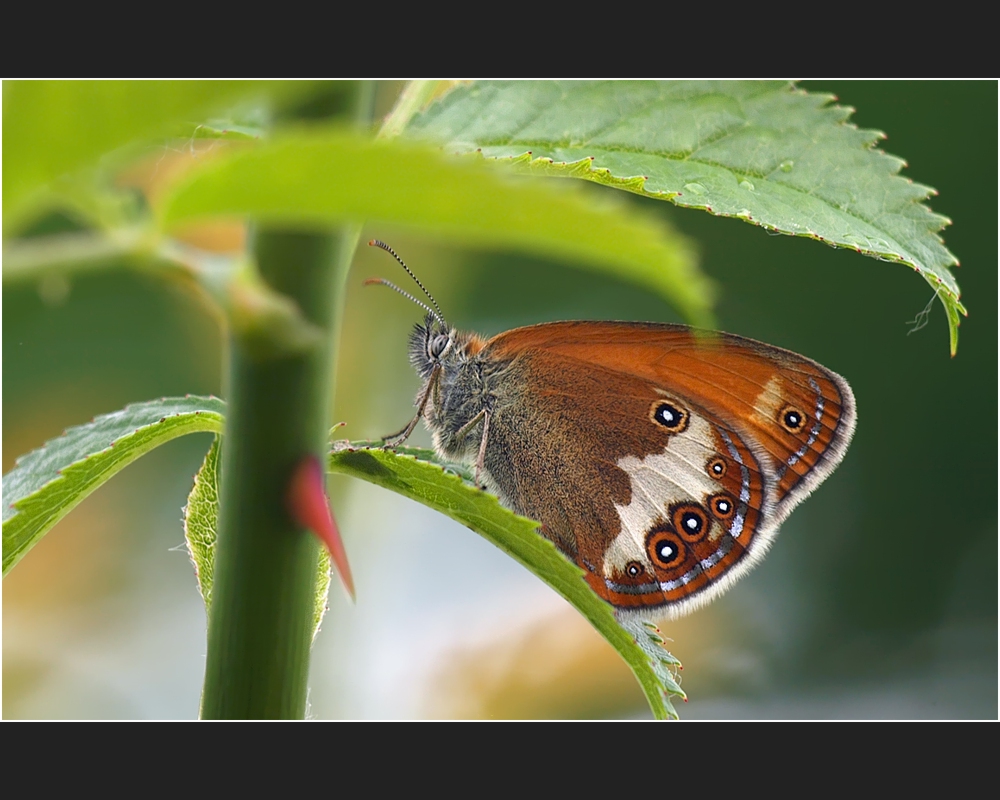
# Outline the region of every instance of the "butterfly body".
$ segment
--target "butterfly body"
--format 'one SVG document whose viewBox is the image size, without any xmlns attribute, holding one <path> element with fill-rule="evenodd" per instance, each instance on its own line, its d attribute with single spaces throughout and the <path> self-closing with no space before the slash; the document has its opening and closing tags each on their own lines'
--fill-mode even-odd
<svg viewBox="0 0 1000 800">
<path fill-rule="evenodd" d="M 431 313 L 410 338 L 410 358 L 424 382 L 416 403 L 442 457 L 476 464 L 477 475 L 511 510 L 542 522 L 541 533 L 584 570 L 589 585 L 622 614 L 640 610 L 645 614 L 676 616 L 709 601 L 760 560 L 786 516 L 842 459 L 856 422 L 853 394 L 845 380 L 805 357 L 735 335 L 697 332 L 682 325 L 617 322 L 559 322 L 514 329 L 488 340 L 449 328 Z"/>
</svg>

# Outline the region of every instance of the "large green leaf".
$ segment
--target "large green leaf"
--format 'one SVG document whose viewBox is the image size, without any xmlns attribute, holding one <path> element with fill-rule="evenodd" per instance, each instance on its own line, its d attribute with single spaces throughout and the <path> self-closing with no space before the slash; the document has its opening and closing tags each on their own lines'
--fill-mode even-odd
<svg viewBox="0 0 1000 800">
<path fill-rule="evenodd" d="M 410 448 L 405 454 L 337 442 L 329 460 L 330 471 L 351 475 L 391 490 L 429 506 L 464 524 L 514 558 L 553 588 L 577 609 L 616 650 L 631 668 L 643 690 L 655 717 L 661 719 L 677 717 L 668 696 L 685 696 L 675 680 L 674 670 L 680 663 L 662 647 L 663 642 L 653 624 L 632 621 L 623 626 L 616 617 L 611 606 L 599 598 L 585 583 L 582 571 L 560 554 L 552 544 L 538 533 L 538 523 L 515 514 L 500 505 L 498 499 L 468 484 L 448 465 L 438 461 L 433 452 Z"/>
<path fill-rule="evenodd" d="M 273 223 L 313 227 L 368 220 L 412 225 L 469 244 L 512 247 L 563 258 L 598 269 L 607 270 L 661 292 L 691 323 L 710 327 L 710 283 L 697 269 L 688 242 L 651 215 L 638 214 L 622 204 L 596 205 L 593 199 L 566 186 L 500 175 L 477 160 L 446 159 L 424 147 L 398 141 L 373 141 L 345 132 L 316 129 L 280 134 L 258 146 L 221 156 L 193 171 L 163 204 L 160 221 L 167 230 L 182 222 L 207 216 L 242 215 Z"/>
<path fill-rule="evenodd" d="M 221 433 L 225 404 L 217 398 L 189 396 L 182 398 L 168 398 L 130 405 L 120 411 L 97 417 L 89 423 L 68 429 L 65 433 L 19 459 L 13 469 L 3 477 L 3 571 L 4 575 L 67 513 L 93 491 L 130 463 L 161 444 L 184 434 L 203 431 Z"/>
<path fill-rule="evenodd" d="M 190 130 L 210 112 L 223 109 L 237 101 L 257 95 L 280 96 L 300 93 L 311 88 L 304 84 L 281 82 L 223 81 L 58 81 L 5 81 L 3 87 L 4 144 L 3 151 L 3 197 L 5 224 L 21 202 L 57 177 L 92 163 L 100 156 L 129 143 L 175 133 L 179 124 L 187 122 Z"/>
<path fill-rule="evenodd" d="M 959 300 L 959 287 L 948 268 L 958 263 L 937 234 L 950 221 L 922 204 L 935 191 L 898 175 L 905 162 L 872 147 L 885 135 L 848 124 L 852 109 L 831 105 L 832 96 L 804 92 L 785 82 L 741 81 L 524 81 L 512 82 L 486 81 L 456 88 L 409 122 L 409 135 L 442 144 L 449 153 L 481 153 L 485 158 L 512 160 L 541 173 L 582 178 L 724 216 L 736 217 L 771 231 L 807 237 L 912 267 L 931 285 L 945 307 L 950 325 L 952 354 L 957 346 L 959 315 L 967 313 Z"/>
</svg>

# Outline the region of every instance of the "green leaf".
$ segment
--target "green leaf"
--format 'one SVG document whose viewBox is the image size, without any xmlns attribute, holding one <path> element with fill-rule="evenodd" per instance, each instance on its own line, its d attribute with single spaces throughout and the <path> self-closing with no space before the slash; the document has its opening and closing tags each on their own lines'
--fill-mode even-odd
<svg viewBox="0 0 1000 800">
<path fill-rule="evenodd" d="M 872 147 L 884 134 L 847 123 L 852 109 L 830 105 L 833 96 L 806 93 L 785 82 L 739 81 L 572 81 L 485 81 L 456 88 L 411 121 L 407 131 L 411 136 L 440 143 L 448 153 L 481 153 L 485 158 L 512 160 L 539 174 L 582 178 L 723 216 L 736 217 L 771 231 L 806 237 L 912 267 L 931 285 L 945 307 L 950 327 L 952 355 L 956 350 L 959 314 L 967 314 L 959 299 L 959 287 L 948 267 L 959 264 L 937 233 L 951 222 L 922 204 L 935 191 L 898 175 L 905 162 Z"/>
<path fill-rule="evenodd" d="M 184 527 L 187 546 L 207 612 L 211 605 L 219 511 L 219 504 L 221 480 L 220 436 L 216 436 L 195 479 L 184 510 Z M 321 548 L 319 561 L 315 601 L 313 639 L 317 635 L 326 610 L 331 577 L 329 553 L 325 548 Z"/>
<path fill-rule="evenodd" d="M 3 199 L 5 228 L 19 205 L 55 178 L 93 163 L 101 156 L 127 144 L 176 133 L 178 123 L 190 122 L 190 131 L 211 112 L 255 96 L 278 98 L 298 95 L 311 88 L 309 84 L 291 82 L 229 81 L 3 81 L 4 142 L 3 155 Z"/>
<path fill-rule="evenodd" d="M 677 718 L 669 696 L 685 696 L 675 679 L 674 670 L 680 663 L 662 647 L 663 642 L 653 624 L 638 621 L 620 622 L 609 604 L 600 599 L 585 583 L 582 570 L 570 562 L 537 532 L 538 523 L 517 515 L 501 506 L 497 498 L 469 485 L 437 459 L 433 452 L 408 447 L 410 453 L 419 454 L 421 458 L 344 442 L 335 444 L 329 460 L 330 471 L 357 477 L 422 503 L 464 524 L 514 558 L 553 588 L 581 613 L 616 650 L 631 668 L 644 692 L 656 719 Z"/>
<path fill-rule="evenodd" d="M 67 513 L 93 491 L 130 463 L 161 444 L 184 434 L 203 431 L 222 432 L 224 402 L 216 398 L 189 396 L 182 398 L 169 398 L 130 405 L 120 411 L 97 417 L 89 423 L 68 429 L 65 433 L 19 459 L 13 469 L 3 477 L 3 571 L 4 575 Z"/>
<path fill-rule="evenodd" d="M 660 292 L 693 324 L 712 327 L 710 282 L 697 270 L 689 243 L 653 216 L 631 210 L 624 203 L 601 202 L 567 186 L 498 174 L 476 159 L 447 159 L 423 147 L 395 140 L 374 142 L 356 135 L 323 128 L 280 134 L 258 146 L 220 156 L 192 171 L 161 206 L 161 224 L 168 229 L 179 223 L 207 216 L 244 215 L 272 223 L 312 228 L 352 221 L 379 221 L 418 226 L 457 241 L 477 245 L 514 247 L 611 272 Z"/>
<path fill-rule="evenodd" d="M 221 479 L 220 436 L 215 436 L 201 467 L 196 475 L 184 509 L 184 531 L 188 550 L 207 612 L 211 604 L 214 573 L 214 558 L 217 536 Z"/>
</svg>

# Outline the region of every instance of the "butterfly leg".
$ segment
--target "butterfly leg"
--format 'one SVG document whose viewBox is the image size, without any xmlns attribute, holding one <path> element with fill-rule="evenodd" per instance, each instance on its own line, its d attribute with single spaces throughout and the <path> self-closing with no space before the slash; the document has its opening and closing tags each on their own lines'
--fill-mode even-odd
<svg viewBox="0 0 1000 800">
<path fill-rule="evenodd" d="M 411 434 L 422 417 L 432 390 L 436 387 L 440 373 L 440 367 L 436 366 L 427 381 L 418 399 L 416 414 L 404 429 L 396 434 L 383 438 L 383 447 L 394 447 L 405 441 Z"/>
<path fill-rule="evenodd" d="M 488 429 L 489 411 L 485 408 L 480 411 L 468 422 L 457 431 L 454 436 L 454 441 L 459 441 L 476 425 L 482 420 L 483 422 L 483 432 L 477 457 L 475 470 L 474 481 L 477 486 L 481 486 L 479 478 L 479 475 L 483 468 Z"/>
<path fill-rule="evenodd" d="M 480 474 L 484 467 L 484 462 L 489 426 L 490 415 L 488 410 L 484 408 L 483 413 L 483 432 L 479 450 L 476 462 L 475 475 L 475 482 L 477 486 L 481 486 L 479 478 Z"/>
</svg>

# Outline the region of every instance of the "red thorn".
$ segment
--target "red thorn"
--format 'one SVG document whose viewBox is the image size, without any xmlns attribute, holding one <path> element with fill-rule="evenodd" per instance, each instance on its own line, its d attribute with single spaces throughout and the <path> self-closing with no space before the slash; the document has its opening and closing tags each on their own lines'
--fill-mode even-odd
<svg viewBox="0 0 1000 800">
<path fill-rule="evenodd" d="M 325 544 L 343 585 L 351 599 L 355 601 L 355 589 L 345 549 L 329 505 L 324 486 L 324 474 L 318 458 L 309 454 L 301 460 L 295 470 L 288 487 L 287 503 L 290 514 L 296 523 L 310 530 Z"/>
</svg>

